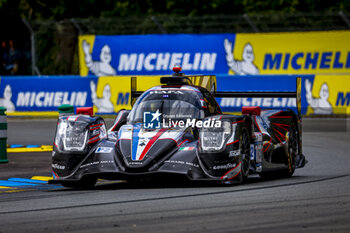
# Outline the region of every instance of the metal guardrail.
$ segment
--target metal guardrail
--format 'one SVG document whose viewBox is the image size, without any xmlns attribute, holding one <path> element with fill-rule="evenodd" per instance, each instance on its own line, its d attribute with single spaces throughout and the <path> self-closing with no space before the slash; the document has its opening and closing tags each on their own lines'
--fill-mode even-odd
<svg viewBox="0 0 350 233">
<path fill-rule="evenodd" d="M 112 35 L 135 34 L 164 34 L 187 33 L 237 33 L 276 32 L 309 31 L 332 30 L 350 30 L 350 14 L 345 12 L 340 11 L 331 13 L 300 13 L 266 14 L 224 15 L 191 16 L 177 15 L 141 16 L 134 16 L 114 18 L 99 18 L 69 19 L 62 21 L 32 21 L 25 24 L 32 29 L 32 46 L 34 45 L 32 55 L 32 59 L 37 57 L 37 61 L 33 63 L 33 73 L 40 74 L 78 74 L 79 72 L 76 55 L 76 44 L 78 35 L 87 34 Z M 52 58 L 57 59 L 52 62 Z"/>
<path fill-rule="evenodd" d="M 49 31 L 61 31 L 66 34 L 73 34 L 64 28 L 72 24 L 76 30 L 75 34 L 144 34 L 167 33 L 220 33 L 227 32 L 231 33 L 248 32 L 259 32 L 308 31 L 331 30 L 343 30 L 350 29 L 350 14 L 341 11 L 330 13 L 294 13 L 272 14 L 255 14 L 233 15 L 218 15 L 196 16 L 171 15 L 149 16 L 134 16 L 114 18 L 89 18 L 77 19 L 77 18 L 59 22 L 55 21 L 32 21 L 30 23 L 34 31 L 44 30 Z"/>
<path fill-rule="evenodd" d="M 98 19 L 75 19 L 76 23 L 79 24 L 84 34 L 119 34 L 174 33 L 223 33 L 228 32 L 232 33 L 245 32 L 265 32 L 298 31 L 338 30 L 350 29 L 349 14 L 341 11 L 333 13 L 314 13 L 264 14 L 224 15 L 192 16 L 160 15 L 162 16 L 141 17 L 114 18 Z"/>
</svg>

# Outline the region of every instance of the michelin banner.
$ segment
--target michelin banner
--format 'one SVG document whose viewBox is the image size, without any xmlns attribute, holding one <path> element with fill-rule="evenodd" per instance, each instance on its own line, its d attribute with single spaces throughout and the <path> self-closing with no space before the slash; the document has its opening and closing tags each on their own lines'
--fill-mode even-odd
<svg viewBox="0 0 350 233">
<path fill-rule="evenodd" d="M 158 74 L 162 75 L 171 73 L 172 69 L 175 64 L 181 64 L 183 71 L 189 74 L 214 74 L 220 71 L 227 69 L 225 58 L 224 50 L 217 47 L 220 44 L 227 38 L 232 38 L 233 34 L 221 34 L 193 35 L 177 34 L 179 35 L 131 35 L 109 36 L 101 36 L 87 35 L 79 36 L 79 50 L 80 72 L 81 76 L 91 75 L 102 76 L 129 75 L 149 75 Z"/>
<path fill-rule="evenodd" d="M 342 75 L 302 75 L 301 104 L 301 114 L 305 116 L 320 115 L 326 116 L 339 115 L 350 115 L 350 75 Z M 296 110 L 296 99 L 292 98 L 216 98 L 223 112 L 237 112 L 241 111 L 242 106 L 259 106 L 263 109 L 289 109 Z M 242 85 L 238 85 L 243 89 L 247 89 L 250 83 L 254 82 L 254 86 L 260 87 L 265 90 L 271 85 L 272 85 L 271 89 L 278 90 L 273 86 L 278 84 L 278 87 L 285 91 L 292 91 L 295 84 L 294 81 L 297 76 L 265 76 L 263 78 L 259 76 L 246 77 L 246 78 Z M 237 89 L 237 85 L 231 84 L 230 87 L 228 80 L 231 80 L 226 76 L 217 76 L 218 90 L 228 91 L 230 89 Z M 282 78 L 284 81 L 277 84 L 274 78 L 279 77 L 281 82 Z M 246 82 L 249 78 L 252 82 Z M 237 78 L 243 78 L 241 76 Z"/>
<path fill-rule="evenodd" d="M 0 101 L 0 105 L 6 107 L 8 113 L 15 112 L 26 112 L 57 111 L 58 106 L 62 104 L 70 104 L 74 106 L 85 106 L 92 105 L 92 103 L 89 91 L 89 80 L 96 83 L 97 77 L 93 77 L 84 80 L 78 76 L 44 76 L 40 77 L 32 76 L 13 76 L 11 77 L 1 77 L 0 90 L 0 96 L 2 95 Z"/>
<path fill-rule="evenodd" d="M 333 74 L 350 73 L 350 31 L 329 31 L 327 32 L 311 32 L 228 34 L 185 34 L 163 35 L 118 35 L 113 36 L 85 35 L 79 36 L 79 59 L 81 76 L 93 75 L 98 76 L 133 75 L 162 75 L 171 73 L 172 67 L 176 64 L 182 65 L 183 71 L 188 74 L 222 74 L 239 75 L 280 74 Z"/>
<path fill-rule="evenodd" d="M 282 33 L 266 33 L 244 34 L 236 34 L 234 45 L 233 59 L 253 62 L 248 66 L 247 62 L 242 66 L 245 73 L 253 68 L 247 68 L 250 66 L 254 66 L 259 74 L 331 74 L 350 73 L 350 31 L 326 31 L 322 32 L 304 32 Z M 231 51 L 230 42 L 225 41 L 225 49 L 227 54 Z M 233 64 L 230 72 L 237 73 Z"/>
<path fill-rule="evenodd" d="M 42 113 L 42 115 L 49 114 L 53 112 L 57 112 L 59 106 L 63 104 L 69 104 L 75 107 L 94 106 L 94 113 L 114 113 L 122 109 L 130 109 L 130 77 L 125 76 L 111 77 L 100 77 L 90 76 L 86 77 L 74 76 L 9 76 L 0 78 L 0 106 L 6 107 L 8 115 L 30 115 L 33 113 Z M 145 90 L 152 86 L 159 85 L 159 77 L 151 76 L 147 76 L 147 81 L 139 85 L 140 90 Z"/>
<path fill-rule="evenodd" d="M 314 77 L 310 77 L 303 79 L 303 83 L 302 96 L 303 106 L 307 106 L 306 107 L 304 115 L 339 115 L 350 114 L 350 75 L 317 75 Z"/>
<path fill-rule="evenodd" d="M 117 112 L 121 109 L 131 109 L 130 98 L 131 81 L 129 76 L 100 77 L 90 76 L 86 77 L 74 76 L 62 76 L 22 77 L 18 76 L 16 77 L 1 77 L 0 88 L 0 106 L 6 107 L 8 115 L 24 115 L 37 113 L 43 115 L 50 113 L 57 113 L 58 106 L 62 104 L 70 104 L 76 107 L 87 106 L 94 106 L 94 112 L 98 114 L 113 114 Z M 302 75 L 302 115 L 337 115 L 350 114 L 350 75 Z M 278 75 L 280 76 L 251 76 L 247 77 L 241 76 L 217 75 L 217 91 L 244 91 L 249 90 L 290 91 L 295 90 L 295 79 L 297 76 Z M 218 102 L 221 107 L 223 112 L 240 112 L 243 106 L 259 106 L 265 109 L 296 109 L 296 100 L 293 98 L 217 98 Z M 159 84 L 159 76 L 138 76 L 137 89 L 142 92 L 151 87 Z"/>
</svg>

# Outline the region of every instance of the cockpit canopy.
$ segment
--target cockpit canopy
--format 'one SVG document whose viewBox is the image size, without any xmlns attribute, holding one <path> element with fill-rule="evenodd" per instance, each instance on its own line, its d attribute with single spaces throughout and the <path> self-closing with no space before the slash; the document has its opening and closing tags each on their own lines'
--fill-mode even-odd
<svg viewBox="0 0 350 233">
<path fill-rule="evenodd" d="M 152 89 L 145 92 L 140 96 L 134 105 L 128 117 L 128 123 L 139 123 L 143 122 L 144 118 L 144 113 L 153 113 L 158 112 L 162 114 L 161 117 L 163 119 L 182 120 L 193 119 L 203 119 L 205 116 L 205 114 L 202 107 L 202 103 L 200 97 L 197 92 L 191 89 L 168 89 Z"/>
</svg>

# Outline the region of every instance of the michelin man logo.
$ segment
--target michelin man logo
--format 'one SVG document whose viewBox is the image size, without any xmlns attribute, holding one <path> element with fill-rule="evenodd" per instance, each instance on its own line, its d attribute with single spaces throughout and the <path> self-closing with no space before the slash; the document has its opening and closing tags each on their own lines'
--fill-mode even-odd
<svg viewBox="0 0 350 233">
<path fill-rule="evenodd" d="M 320 89 L 319 94 L 320 97 L 318 98 L 313 97 L 312 94 L 311 83 L 307 78 L 305 81 L 306 98 L 307 102 L 314 112 L 314 114 L 332 114 L 333 112 L 333 108 L 329 101 L 328 102 L 329 94 L 329 88 L 327 84 L 328 83 L 323 83 Z"/>
<path fill-rule="evenodd" d="M 163 114 L 159 113 L 159 109 L 155 112 L 144 112 L 144 128 L 149 129 L 161 128 L 160 127 L 160 116 Z"/>
<path fill-rule="evenodd" d="M 98 108 L 97 112 L 102 113 L 109 113 L 114 112 L 114 106 L 112 102 L 111 101 L 112 94 L 111 93 L 111 88 L 109 84 L 106 84 L 103 89 L 102 98 L 98 98 L 96 92 L 96 84 L 92 81 L 91 80 L 90 85 L 92 100 L 93 104 Z"/>
<path fill-rule="evenodd" d="M 5 89 L 4 90 L 3 98 L 0 99 L 0 106 L 2 106 L 6 108 L 7 110 L 7 112 L 14 112 L 15 110 L 15 106 L 11 100 L 12 96 L 12 90 L 10 85 L 6 85 Z"/>
<path fill-rule="evenodd" d="M 246 44 L 244 48 L 242 56 L 243 60 L 235 60 L 233 56 L 233 52 L 232 43 L 228 39 L 224 39 L 224 46 L 226 54 L 226 59 L 228 67 L 236 74 L 239 75 L 254 75 L 259 74 L 259 70 L 253 62 L 254 60 L 254 54 L 252 45 L 249 43 Z"/>
<path fill-rule="evenodd" d="M 101 50 L 100 57 L 100 61 L 93 61 L 90 52 L 90 44 L 83 40 L 82 45 L 83 50 L 85 57 L 85 63 L 89 70 L 91 72 L 95 75 L 100 77 L 101 76 L 111 76 L 116 75 L 116 71 L 115 70 L 110 64 L 110 63 L 112 59 L 110 47 L 108 45 L 104 45 Z"/>
</svg>

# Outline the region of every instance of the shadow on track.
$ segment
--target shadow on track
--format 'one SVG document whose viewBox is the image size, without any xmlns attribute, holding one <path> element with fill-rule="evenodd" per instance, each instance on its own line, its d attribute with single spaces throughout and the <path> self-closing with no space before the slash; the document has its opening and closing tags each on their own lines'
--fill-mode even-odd
<svg viewBox="0 0 350 233">
<path fill-rule="evenodd" d="M 293 183 L 296 181 L 305 181 L 306 176 L 294 176 L 290 178 L 271 177 L 267 178 L 262 178 L 258 176 L 254 176 L 249 178 L 244 184 L 224 184 L 219 181 L 212 181 L 208 180 L 204 181 L 191 181 L 187 179 L 177 179 L 165 180 L 159 179 L 155 180 L 153 179 L 135 180 L 129 181 L 119 180 L 113 181 L 103 180 L 99 181 L 95 187 L 87 189 L 82 189 L 64 188 L 56 190 L 50 190 L 53 192 L 78 191 L 82 191 L 87 190 L 91 191 L 96 190 L 111 190 L 134 189 L 136 190 L 141 189 L 164 189 L 193 188 L 212 188 L 235 187 L 246 187 L 252 184 L 258 184 L 265 185 L 272 181 L 293 181 Z"/>
</svg>

